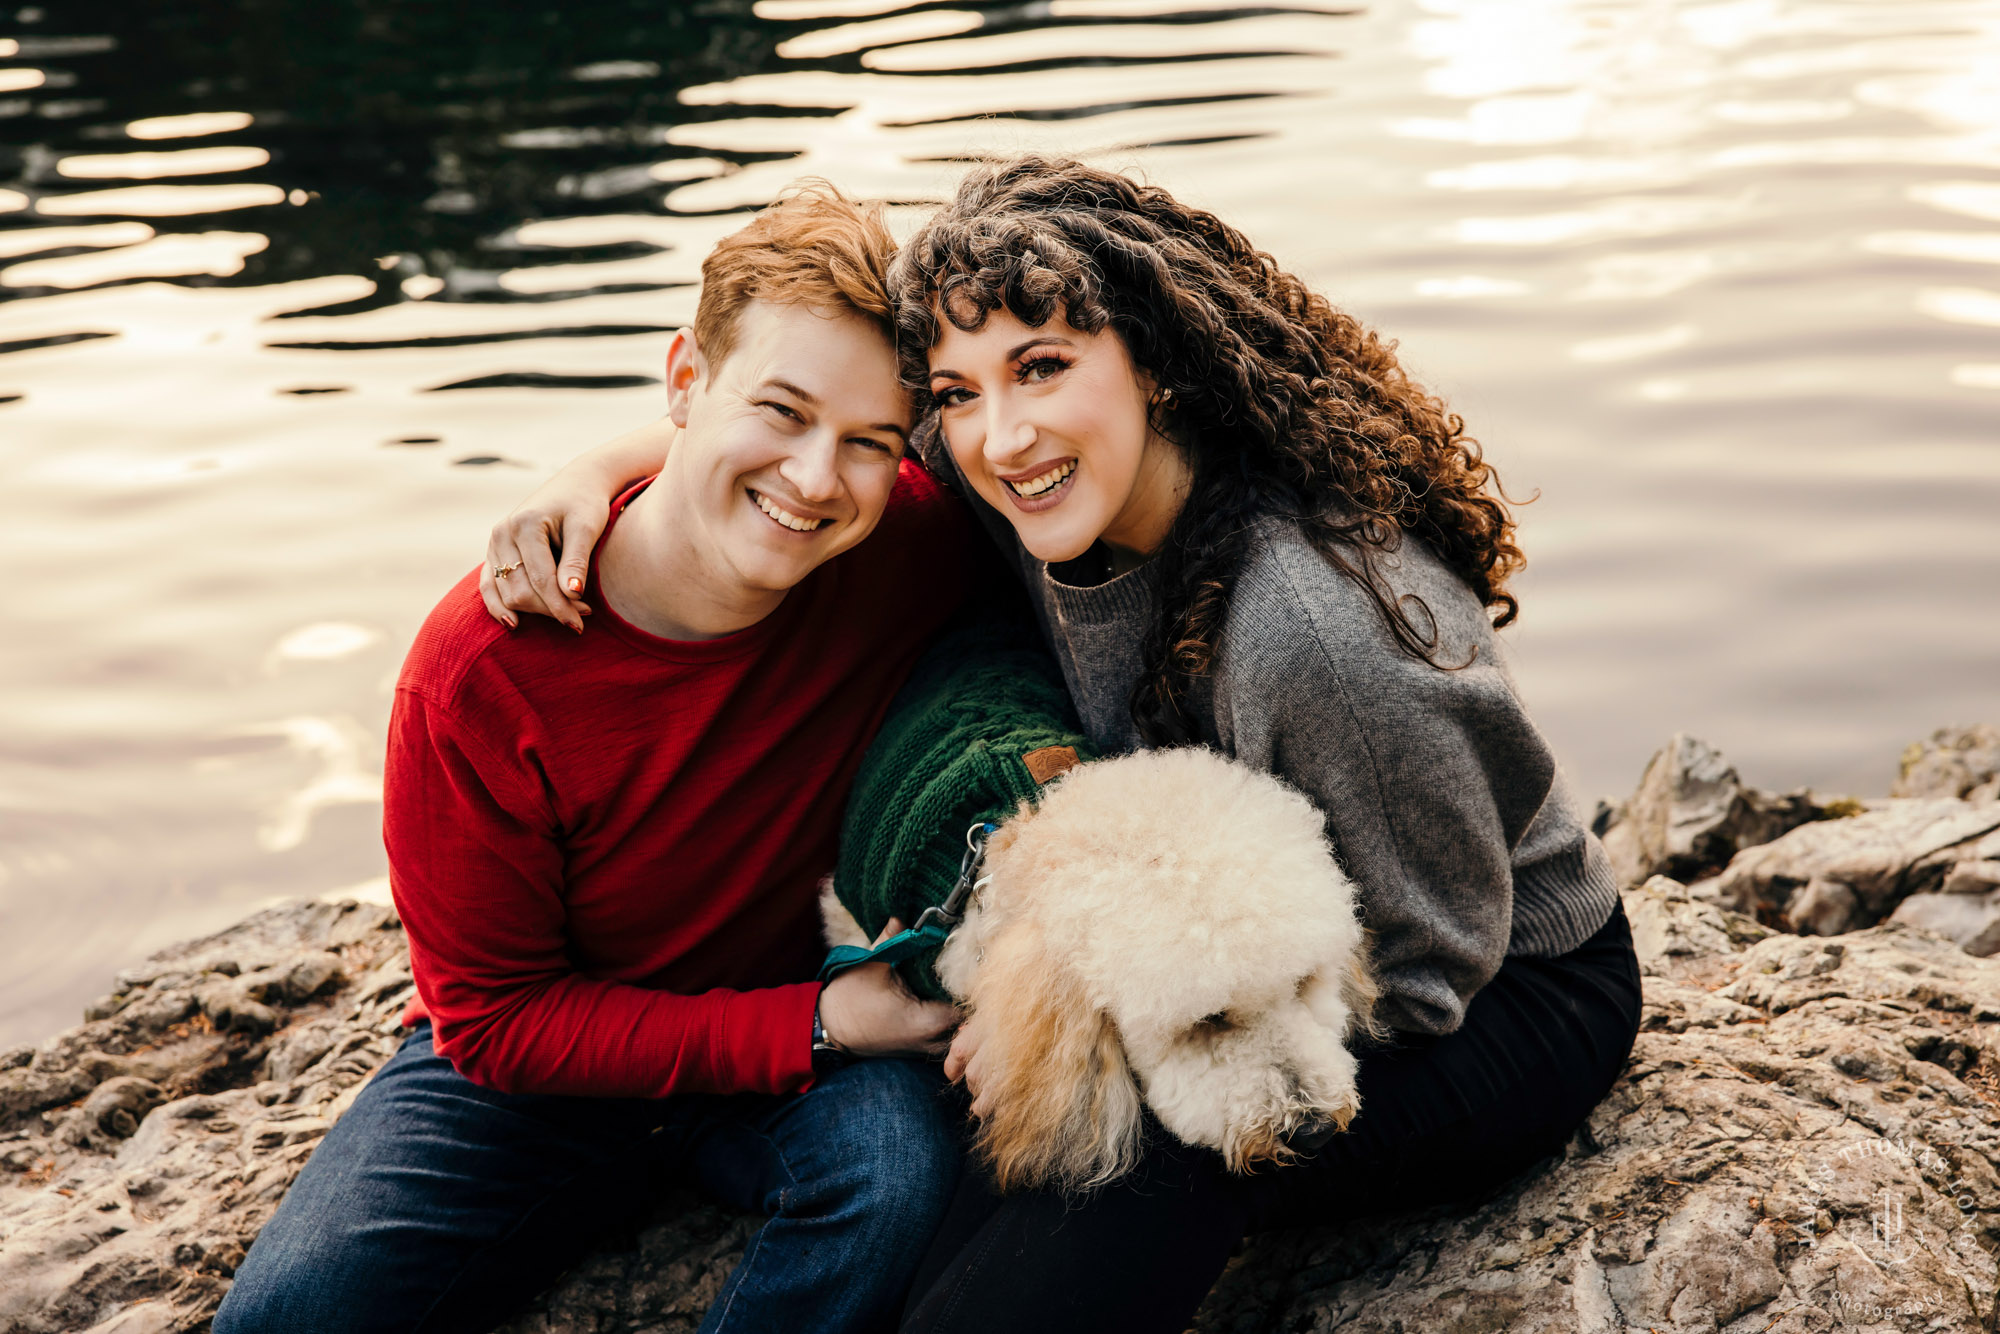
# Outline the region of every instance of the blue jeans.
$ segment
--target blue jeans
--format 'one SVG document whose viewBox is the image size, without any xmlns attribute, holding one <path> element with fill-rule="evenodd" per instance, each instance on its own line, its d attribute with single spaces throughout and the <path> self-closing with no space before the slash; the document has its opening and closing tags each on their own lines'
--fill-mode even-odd
<svg viewBox="0 0 2000 1334">
<path fill-rule="evenodd" d="M 512 1095 L 475 1085 L 434 1052 L 429 1025 L 420 1025 L 321 1143 L 247 1256 L 213 1324 L 214 1334 L 490 1331 L 589 1249 L 606 1228 L 646 1209 L 662 1173 L 688 1181 L 724 1204 L 769 1215 L 701 1326 L 704 1331 L 856 1331 L 892 1328 L 912 1274 L 953 1193 L 960 1161 L 958 1134 L 937 1066 L 900 1060 L 858 1061 L 797 1096 L 689 1095 L 660 1101 Z"/>
</svg>

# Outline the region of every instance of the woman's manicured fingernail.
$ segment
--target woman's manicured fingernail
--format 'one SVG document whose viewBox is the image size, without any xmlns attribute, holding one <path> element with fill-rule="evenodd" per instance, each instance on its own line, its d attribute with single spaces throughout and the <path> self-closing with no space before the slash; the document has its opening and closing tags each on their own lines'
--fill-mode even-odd
<svg viewBox="0 0 2000 1334">
<path fill-rule="evenodd" d="M 569 590 L 573 593 L 579 592 L 582 587 L 582 581 L 577 577 L 572 576 L 568 582 Z"/>
<path fill-rule="evenodd" d="M 513 618 L 508 618 L 504 623 L 509 630 L 518 629 L 518 621 Z"/>
</svg>

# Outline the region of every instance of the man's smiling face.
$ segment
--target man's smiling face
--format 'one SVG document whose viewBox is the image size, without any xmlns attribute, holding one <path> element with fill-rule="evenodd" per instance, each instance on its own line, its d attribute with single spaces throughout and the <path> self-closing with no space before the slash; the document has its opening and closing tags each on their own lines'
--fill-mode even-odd
<svg viewBox="0 0 2000 1334">
<path fill-rule="evenodd" d="M 710 576 L 752 592 L 780 592 L 794 586 L 819 564 L 865 539 L 884 513 L 912 423 L 912 403 L 897 381 L 894 349 L 883 329 L 859 314 L 757 300 L 738 313 L 733 346 L 719 364 L 707 360 L 688 330 L 677 335 L 667 363 L 671 414 L 679 428 L 661 479 L 670 481 L 685 538 Z"/>
</svg>

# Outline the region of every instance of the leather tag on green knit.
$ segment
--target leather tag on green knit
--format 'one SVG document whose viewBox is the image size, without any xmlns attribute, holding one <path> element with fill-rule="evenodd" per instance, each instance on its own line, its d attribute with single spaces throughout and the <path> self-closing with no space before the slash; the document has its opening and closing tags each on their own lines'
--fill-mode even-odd
<svg viewBox="0 0 2000 1334">
<path fill-rule="evenodd" d="M 1030 775 L 1038 785 L 1046 784 L 1080 763 L 1080 758 L 1076 749 L 1071 746 L 1048 746 L 1024 753 L 1021 758 Z"/>
</svg>

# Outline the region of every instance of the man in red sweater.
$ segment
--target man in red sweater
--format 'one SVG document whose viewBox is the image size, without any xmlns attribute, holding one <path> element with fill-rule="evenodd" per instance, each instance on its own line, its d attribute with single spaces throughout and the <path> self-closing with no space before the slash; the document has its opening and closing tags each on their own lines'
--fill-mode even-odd
<svg viewBox="0 0 2000 1334">
<path fill-rule="evenodd" d="M 673 339 L 666 374 L 676 438 L 660 473 L 622 496 L 583 577 L 594 630 L 580 640 L 552 619 L 503 628 L 482 610 L 477 571 L 448 593 L 421 629 L 398 684 L 385 773 L 385 842 L 416 983 L 411 1036 L 317 1150 L 248 1257 L 214 1325 L 216 1333 L 487 1330 L 580 1254 L 607 1223 L 644 1207 L 663 1172 L 771 1217 L 713 1304 L 703 1330 L 835 1331 L 887 1325 L 955 1183 L 958 1144 L 930 1063 L 889 1058 L 934 1051 L 956 1017 L 949 1007 L 914 1001 L 880 965 L 818 985 L 817 881 L 833 866 L 843 805 L 862 754 L 924 643 L 954 609 L 971 577 L 969 525 L 958 505 L 904 455 L 912 408 L 896 377 L 885 270 L 893 246 L 877 214 L 822 191 L 772 207 L 709 256 L 695 326 Z"/>
</svg>

